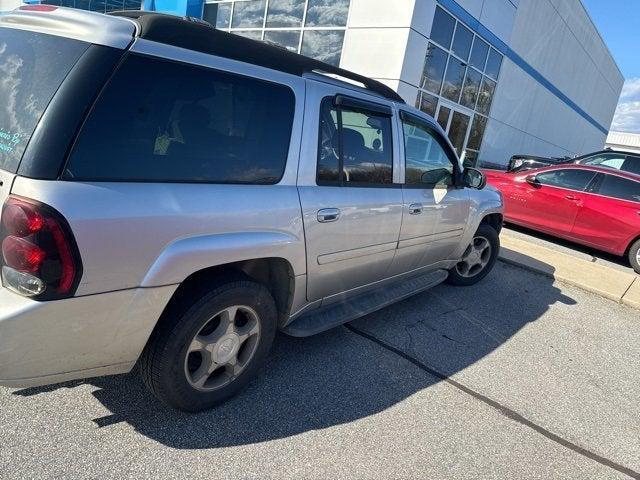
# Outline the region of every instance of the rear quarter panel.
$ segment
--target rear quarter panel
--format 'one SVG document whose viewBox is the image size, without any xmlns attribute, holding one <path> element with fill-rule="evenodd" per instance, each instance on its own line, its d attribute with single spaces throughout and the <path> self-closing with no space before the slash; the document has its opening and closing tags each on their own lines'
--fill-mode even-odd
<svg viewBox="0 0 640 480">
<path fill-rule="evenodd" d="M 107 183 L 93 183 L 35 180 L 18 177 L 14 183 L 13 193 L 41 201 L 57 209 L 68 221 L 76 238 L 85 270 L 76 295 L 84 295 L 143 286 L 150 287 L 180 283 L 193 272 L 209 267 L 252 258 L 279 257 L 289 261 L 296 275 L 305 274 L 305 251 L 299 199 L 295 186 L 281 185 L 270 186 L 244 185 Z"/>
</svg>

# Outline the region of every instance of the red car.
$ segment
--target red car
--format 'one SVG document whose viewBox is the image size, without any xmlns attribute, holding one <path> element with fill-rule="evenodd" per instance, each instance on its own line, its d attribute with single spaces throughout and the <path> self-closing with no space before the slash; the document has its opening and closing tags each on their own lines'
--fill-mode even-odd
<svg viewBox="0 0 640 480">
<path fill-rule="evenodd" d="M 640 274 L 640 175 L 620 171 L 609 168 L 572 164 L 568 164 L 520 172 L 502 172 L 494 170 L 485 170 L 488 182 L 502 192 L 505 205 L 505 221 L 523 226 L 620 256 L 627 256 L 634 270 Z"/>
</svg>

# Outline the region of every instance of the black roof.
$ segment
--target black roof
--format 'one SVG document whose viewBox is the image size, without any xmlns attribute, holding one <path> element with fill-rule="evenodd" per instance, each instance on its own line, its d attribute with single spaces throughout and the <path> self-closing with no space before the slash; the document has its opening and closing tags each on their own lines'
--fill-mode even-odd
<svg viewBox="0 0 640 480">
<path fill-rule="evenodd" d="M 404 103 L 404 101 L 394 90 L 380 82 L 302 55 L 263 42 L 250 39 L 215 29 L 209 23 L 199 20 L 153 12 L 137 11 L 111 12 L 111 15 L 122 16 L 135 20 L 140 28 L 139 37 L 153 41 L 252 64 L 300 76 L 305 73 L 314 72 L 332 74 L 361 83 L 369 90 L 396 102 Z"/>
</svg>

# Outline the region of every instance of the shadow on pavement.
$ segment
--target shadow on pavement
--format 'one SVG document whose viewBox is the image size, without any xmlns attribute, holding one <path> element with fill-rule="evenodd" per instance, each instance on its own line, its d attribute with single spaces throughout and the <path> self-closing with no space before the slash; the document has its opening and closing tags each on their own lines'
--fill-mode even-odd
<svg viewBox="0 0 640 480">
<path fill-rule="evenodd" d="M 399 356 L 341 326 L 324 334 L 304 339 L 278 336 L 269 361 L 261 374 L 237 397 L 213 410 L 197 414 L 186 414 L 167 409 L 148 393 L 134 371 L 129 375 L 91 379 L 85 381 L 15 391 L 16 396 L 44 395 L 59 388 L 72 388 L 84 382 L 98 387 L 92 394 L 113 414 L 93 420 L 100 428 L 125 421 L 141 434 L 170 447 L 181 449 L 202 449 L 250 444 L 277 439 L 348 423 L 383 411 L 440 380 L 413 366 Z M 444 375 L 451 375 L 478 361 L 507 341 L 528 323 L 536 321 L 555 303 L 576 304 L 552 284 L 552 280 L 499 262 L 491 275 L 477 286 L 458 289 L 444 285 L 353 322 L 356 327 L 391 344 L 411 355 L 417 355 Z"/>
</svg>

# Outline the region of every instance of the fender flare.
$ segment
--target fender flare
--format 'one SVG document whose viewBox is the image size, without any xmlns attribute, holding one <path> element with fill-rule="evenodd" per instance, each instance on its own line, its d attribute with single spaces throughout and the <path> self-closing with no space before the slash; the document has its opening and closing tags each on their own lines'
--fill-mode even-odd
<svg viewBox="0 0 640 480">
<path fill-rule="evenodd" d="M 264 258 L 281 258 L 288 261 L 292 267 L 296 276 L 306 273 L 306 258 L 304 240 L 288 233 L 278 232 L 235 232 L 221 234 L 203 235 L 178 239 L 166 246 L 154 262 L 143 279 L 140 286 L 146 288 L 167 285 L 179 284 L 192 274 L 207 268 L 248 260 Z"/>
</svg>

